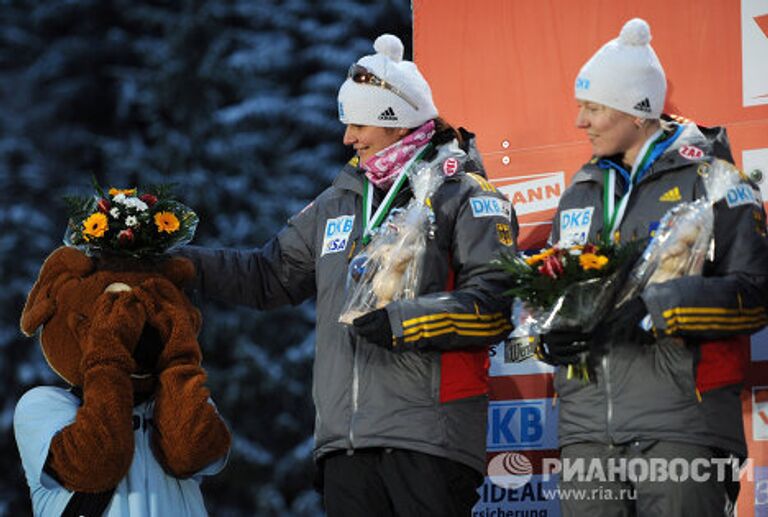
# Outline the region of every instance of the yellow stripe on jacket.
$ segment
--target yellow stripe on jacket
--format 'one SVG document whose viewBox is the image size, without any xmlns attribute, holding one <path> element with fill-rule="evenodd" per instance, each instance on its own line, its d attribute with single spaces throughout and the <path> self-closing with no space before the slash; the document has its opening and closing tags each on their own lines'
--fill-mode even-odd
<svg viewBox="0 0 768 517">
<path fill-rule="evenodd" d="M 403 337 L 405 342 L 411 342 L 419 339 L 433 337 L 450 333 L 454 333 L 461 336 L 493 336 L 511 330 L 511 325 L 502 313 L 483 315 L 472 313 L 441 313 L 406 320 L 403 324 Z"/>
<path fill-rule="evenodd" d="M 681 330 L 685 331 L 710 330 L 745 331 L 760 328 L 768 323 L 768 315 L 763 307 L 744 309 L 731 309 L 716 307 L 679 307 L 662 312 L 668 328 L 664 332 L 670 334 Z"/>
</svg>

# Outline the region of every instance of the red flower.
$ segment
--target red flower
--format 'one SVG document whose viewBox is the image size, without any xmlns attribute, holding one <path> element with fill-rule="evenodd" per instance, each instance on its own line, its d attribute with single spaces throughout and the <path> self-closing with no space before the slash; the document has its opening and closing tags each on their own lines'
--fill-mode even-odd
<svg viewBox="0 0 768 517">
<path fill-rule="evenodd" d="M 150 207 L 154 205 L 158 200 L 158 198 L 151 194 L 147 193 L 140 196 L 139 199 L 143 201 Z"/>
<path fill-rule="evenodd" d="M 101 198 L 97 203 L 98 211 L 107 214 L 111 206 L 109 201 L 105 198 Z"/>
<path fill-rule="evenodd" d="M 556 278 L 564 272 L 564 268 L 559 256 L 555 255 L 551 255 L 544 260 L 542 264 L 538 269 L 539 273 L 550 277 L 554 279 Z"/>
<path fill-rule="evenodd" d="M 128 228 L 119 232 L 118 237 L 119 244 L 122 246 L 128 246 L 133 242 L 134 238 L 134 234 L 132 228 Z"/>
<path fill-rule="evenodd" d="M 585 244 L 582 250 L 582 253 L 587 254 L 596 254 L 599 248 L 595 245 L 591 243 Z"/>
</svg>

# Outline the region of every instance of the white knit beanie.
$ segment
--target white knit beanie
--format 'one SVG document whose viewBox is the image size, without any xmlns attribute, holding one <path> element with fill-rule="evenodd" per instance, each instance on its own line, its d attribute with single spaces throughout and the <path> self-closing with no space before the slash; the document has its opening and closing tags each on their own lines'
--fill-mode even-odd
<svg viewBox="0 0 768 517">
<path fill-rule="evenodd" d="M 608 41 L 581 69 L 575 82 L 575 97 L 580 100 L 595 102 L 638 117 L 653 119 L 659 118 L 664 106 L 666 91 L 666 80 L 664 71 L 650 43 L 651 39 L 650 28 L 647 22 L 637 17 L 625 23 L 618 38 Z"/>
<path fill-rule="evenodd" d="M 338 99 L 339 118 L 342 123 L 386 127 L 414 128 L 438 116 L 438 111 L 433 101 L 430 87 L 413 62 L 403 60 L 404 47 L 400 39 L 390 34 L 383 34 L 376 39 L 373 46 L 376 54 L 362 57 L 357 63 L 388 84 L 390 84 L 416 105 L 416 109 L 394 92 L 384 87 L 354 82 L 352 78 L 347 78 L 339 90 Z"/>
</svg>

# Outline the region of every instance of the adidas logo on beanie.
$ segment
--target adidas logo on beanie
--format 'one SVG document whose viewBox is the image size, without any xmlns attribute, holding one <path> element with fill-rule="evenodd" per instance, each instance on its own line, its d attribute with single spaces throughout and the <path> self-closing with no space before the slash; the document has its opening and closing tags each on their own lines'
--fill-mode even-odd
<svg viewBox="0 0 768 517">
<path fill-rule="evenodd" d="M 649 99 L 646 96 L 646 98 L 636 104 L 634 107 L 635 110 L 642 111 L 648 113 L 652 112 Z"/>
<path fill-rule="evenodd" d="M 666 79 L 664 71 L 650 43 L 651 39 L 650 27 L 643 19 L 635 18 L 625 23 L 618 38 L 611 40 L 600 48 L 581 69 L 576 79 L 575 94 L 576 99 L 598 103 L 638 117 L 656 119 L 660 117 L 664 105 L 666 93 Z"/>
<path fill-rule="evenodd" d="M 389 120 L 394 121 L 398 120 L 398 119 L 392 107 L 388 107 L 385 111 L 380 114 L 378 118 L 380 120 Z"/>
</svg>

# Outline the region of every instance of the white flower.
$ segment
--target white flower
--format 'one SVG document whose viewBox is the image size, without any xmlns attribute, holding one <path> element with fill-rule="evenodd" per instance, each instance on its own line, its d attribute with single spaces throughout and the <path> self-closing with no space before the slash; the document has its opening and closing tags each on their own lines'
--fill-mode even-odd
<svg viewBox="0 0 768 517">
<path fill-rule="evenodd" d="M 132 207 L 139 211 L 145 211 L 148 209 L 148 205 L 143 201 L 134 197 L 130 197 L 125 199 L 124 206 Z"/>
<path fill-rule="evenodd" d="M 121 193 L 113 197 L 113 201 L 122 204 L 123 206 L 136 209 L 138 211 L 145 211 L 148 209 L 148 205 L 143 201 L 135 197 L 127 197 Z"/>
<path fill-rule="evenodd" d="M 116 207 L 112 207 L 109 212 L 110 214 L 113 218 L 118 219 L 120 215 L 120 210 Z"/>
<path fill-rule="evenodd" d="M 126 217 L 125 222 L 126 226 L 130 227 L 134 227 L 138 224 L 138 220 L 135 216 L 131 215 Z"/>
</svg>

